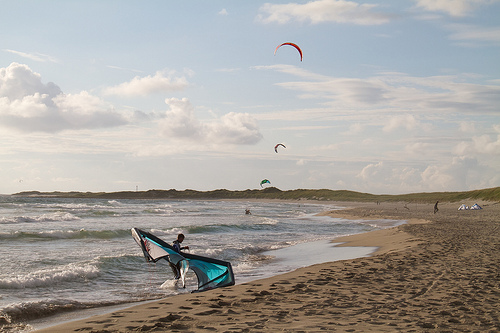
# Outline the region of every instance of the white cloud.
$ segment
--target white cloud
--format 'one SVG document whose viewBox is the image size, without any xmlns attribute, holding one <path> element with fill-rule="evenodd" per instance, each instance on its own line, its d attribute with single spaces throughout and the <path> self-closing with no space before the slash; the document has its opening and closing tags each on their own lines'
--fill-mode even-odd
<svg viewBox="0 0 500 333">
<path fill-rule="evenodd" d="M 54 84 L 50 82 L 44 85 L 41 81 L 41 77 L 38 73 L 32 72 L 28 66 L 16 63 L 13 63 L 5 68 L 0 68 L 0 98 L 7 98 L 10 100 L 18 100 L 28 96 L 32 96 L 36 94 L 48 95 L 49 97 L 53 97 L 61 93 L 61 90 Z"/>
<path fill-rule="evenodd" d="M 475 132 L 475 126 L 473 122 L 467 122 L 463 121 L 459 123 L 459 130 L 462 132 L 467 133 L 471 133 Z"/>
<path fill-rule="evenodd" d="M 421 156 L 427 152 L 431 144 L 419 142 L 415 142 L 407 145 L 406 144 L 405 151 L 411 153 L 409 154 Z"/>
<path fill-rule="evenodd" d="M 208 124 L 208 129 L 207 136 L 208 140 L 218 143 L 241 144 L 254 144 L 258 142 L 262 139 L 262 135 L 259 131 L 257 123 L 251 115 L 247 113 L 240 113 L 230 112 L 220 118 L 220 121 Z"/>
<path fill-rule="evenodd" d="M 299 67 L 290 65 L 278 64 L 279 65 L 261 66 L 254 66 L 251 68 L 258 70 L 272 70 L 283 73 L 288 74 L 304 79 L 319 81 L 329 80 L 330 77 L 312 72 Z"/>
<path fill-rule="evenodd" d="M 490 157 L 496 156 L 500 156 L 500 133 L 496 137 L 492 137 L 489 135 L 485 134 L 480 136 L 473 136 L 470 141 L 463 141 L 456 145 L 453 151 L 456 155 L 461 156 L 476 156 L 482 154 L 486 155 Z M 493 125 L 493 129 L 497 131 L 498 125 Z"/>
<path fill-rule="evenodd" d="M 416 129 L 419 125 L 419 123 L 417 119 L 412 115 L 406 114 L 408 115 L 398 115 L 391 117 L 383 127 L 383 131 L 386 132 L 391 132 L 400 128 L 405 129 L 403 130 L 410 131 Z"/>
<path fill-rule="evenodd" d="M 174 73 L 168 73 L 161 71 L 157 71 L 153 77 L 151 75 L 143 77 L 136 76 L 131 81 L 120 84 L 116 86 L 105 88 L 103 92 L 106 95 L 133 96 L 146 96 L 150 94 L 183 90 L 188 86 L 188 80 L 184 77 L 174 77 Z"/>
<path fill-rule="evenodd" d="M 291 3 L 285 4 L 275 4 L 267 3 L 261 6 L 258 18 L 261 22 L 268 23 L 275 22 L 281 24 L 289 23 L 290 21 L 307 22 L 314 24 L 326 22 L 345 23 L 349 23 L 361 25 L 378 25 L 387 23 L 391 20 L 392 16 L 386 13 L 382 13 L 374 11 L 378 5 L 372 4 L 360 4 L 354 1 L 336 0 L 319 0 L 308 2 L 304 4 Z"/>
<path fill-rule="evenodd" d="M 449 191 L 480 188 L 493 186 L 498 180 L 498 176 L 492 177 L 484 177 L 485 174 L 495 174 L 495 170 L 491 168 L 481 165 L 477 159 L 473 157 L 453 157 L 450 161 L 443 160 L 439 164 L 423 165 L 418 167 L 406 166 L 398 166 L 391 163 L 387 163 L 381 162 L 368 164 L 355 176 L 363 181 L 359 186 L 359 190 L 380 192 L 387 191 L 401 193 L 424 191 Z"/>
<path fill-rule="evenodd" d="M 488 135 L 487 136 L 486 134 L 481 136 L 473 137 L 473 146 L 475 151 L 485 154 L 500 155 L 500 135 L 493 139 Z"/>
<path fill-rule="evenodd" d="M 8 49 L 4 49 L 5 52 L 7 52 L 32 60 L 40 62 L 54 62 L 54 63 L 58 62 L 57 59 L 49 55 L 38 53 L 37 52 L 33 53 L 29 53 Z"/>
<path fill-rule="evenodd" d="M 373 180 L 377 178 L 379 173 L 383 170 L 384 166 L 384 162 L 379 162 L 376 164 L 369 164 L 362 169 L 362 171 L 356 176 L 364 180 Z"/>
<path fill-rule="evenodd" d="M 453 148 L 453 153 L 456 155 L 463 156 L 467 154 L 470 146 L 468 142 L 462 141 Z"/>
<path fill-rule="evenodd" d="M 469 14 L 476 8 L 482 5 L 486 5 L 499 1 L 497 0 L 416 0 L 417 7 L 420 7 L 428 11 L 436 11 L 443 12 L 455 17 L 460 17 L 465 16 Z"/>
<path fill-rule="evenodd" d="M 376 112 L 381 108 L 402 113 L 456 112 L 471 114 L 497 114 L 500 103 L 500 85 L 493 82 L 487 84 L 467 83 L 468 75 L 418 77 L 414 77 L 400 73 L 381 73 L 376 76 L 364 78 L 339 78 L 320 75 L 303 70 L 293 70 L 289 67 L 277 66 L 270 66 L 266 67 L 255 67 L 258 69 L 275 70 L 295 76 L 302 80 L 276 83 L 277 85 L 291 90 L 298 91 L 297 97 L 308 99 L 314 99 L 322 103 L 324 99 L 334 109 L 343 110 L 368 108 Z M 325 108 L 324 111 L 331 112 L 331 108 Z M 388 131 L 391 126 L 387 126 Z"/>
<path fill-rule="evenodd" d="M 224 8 L 218 12 L 219 15 L 226 16 L 228 15 L 228 11 Z"/>
<path fill-rule="evenodd" d="M 299 82 L 292 82 L 278 83 L 278 85 L 288 89 L 305 92 L 298 97 L 305 98 L 317 98 L 334 99 L 340 101 L 345 104 L 354 105 L 369 105 L 380 104 L 387 101 L 385 95 L 388 91 L 382 81 L 367 79 L 343 78 L 330 78 L 330 79 L 318 82 L 305 81 Z"/>
<path fill-rule="evenodd" d="M 323 151 L 332 151 L 337 150 L 341 147 L 340 146 L 339 144 L 329 144 L 327 145 L 323 145 L 315 147 L 311 147 L 312 150 Z"/>
<path fill-rule="evenodd" d="M 456 188 L 455 184 L 462 181 L 458 180 L 454 180 L 454 177 L 448 173 L 447 167 L 441 167 L 434 165 L 426 168 L 421 174 L 422 180 L 427 185 L 426 189 L 427 188 L 431 190 L 437 191 L 446 189 L 447 190 L 454 188 Z"/>
<path fill-rule="evenodd" d="M 117 66 L 111 65 L 107 65 L 106 67 L 113 69 L 119 70 L 122 71 L 129 71 L 133 72 L 142 73 L 143 71 L 135 69 L 129 68 L 125 68 Z"/>
<path fill-rule="evenodd" d="M 366 165 L 356 176 L 356 178 L 361 179 L 362 183 L 359 185 L 359 189 L 363 191 L 374 192 L 383 192 L 387 191 L 399 193 L 404 193 L 411 189 L 412 191 L 422 187 L 422 179 L 420 170 L 417 168 L 405 166 L 395 166 L 391 163 L 377 162 L 379 163 Z"/>
<path fill-rule="evenodd" d="M 234 144 L 238 145 L 245 144 L 254 144 L 258 142 L 262 139 L 262 135 L 259 130 L 256 120 L 248 114 L 231 112 L 218 119 L 208 122 L 202 122 L 196 118 L 193 107 L 187 98 L 179 99 L 175 98 L 165 99 L 166 104 L 171 108 L 166 113 L 166 117 L 162 120 L 160 125 L 163 136 L 175 139 L 186 139 L 205 144 Z"/>
<path fill-rule="evenodd" d="M 187 98 L 179 99 L 171 98 L 164 101 L 170 108 L 166 114 L 166 118 L 161 123 L 162 132 L 166 137 L 183 138 L 190 138 L 195 140 L 199 140 L 203 136 L 202 131 L 203 131 L 201 123 L 195 118 L 193 107 Z"/>
<path fill-rule="evenodd" d="M 470 142 L 462 142 L 458 144 L 455 150 L 458 155 L 474 155 L 481 154 L 496 155 L 500 155 L 500 135 L 492 139 L 489 135 L 485 134 L 484 135 L 472 137 Z"/>
<path fill-rule="evenodd" d="M 230 73 L 238 72 L 242 69 L 238 68 L 222 68 L 214 70 L 217 72 Z"/>
<path fill-rule="evenodd" d="M 466 41 L 480 43 L 491 43 L 500 44 L 500 27 L 480 27 L 468 24 L 453 24 L 446 27 L 453 32 L 449 37 L 453 40 Z"/>
<path fill-rule="evenodd" d="M 77 178 L 71 178 L 59 177 L 55 177 L 51 179 L 52 182 L 59 183 L 75 183 L 80 180 Z"/>
<path fill-rule="evenodd" d="M 349 130 L 343 133 L 343 134 L 352 135 L 359 134 L 363 132 L 365 128 L 365 126 L 359 123 L 354 123 L 349 126 Z"/>
<path fill-rule="evenodd" d="M 427 167 L 422 173 L 422 183 L 425 189 L 436 191 L 444 191 L 464 189 L 475 188 L 488 187 L 490 179 L 486 180 L 482 175 L 486 173 L 490 173 L 493 170 L 488 170 L 484 166 L 480 165 L 477 159 L 473 157 L 454 157 L 450 164 L 443 163 L 439 165 L 432 165 Z"/>
<path fill-rule="evenodd" d="M 63 94 L 59 87 L 52 83 L 43 84 L 40 75 L 32 71 L 28 66 L 17 63 L 13 63 L 5 68 L 0 68 L 0 122 L 2 126 L 26 132 L 56 132 L 68 129 L 83 129 L 118 126 L 127 123 L 126 119 L 121 115 L 115 112 L 112 106 L 84 91 L 78 94 Z"/>
</svg>

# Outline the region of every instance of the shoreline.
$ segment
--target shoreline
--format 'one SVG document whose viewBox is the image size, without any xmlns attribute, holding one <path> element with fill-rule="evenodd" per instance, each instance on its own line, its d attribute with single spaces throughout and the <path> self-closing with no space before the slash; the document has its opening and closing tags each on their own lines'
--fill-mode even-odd
<svg viewBox="0 0 500 333">
<path fill-rule="evenodd" d="M 172 330 L 198 332 L 229 330 L 239 332 L 247 330 L 264 331 L 316 331 L 331 330 L 357 332 L 375 331 L 384 332 L 419 331 L 436 328 L 452 331 L 479 331 L 500 329 L 500 322 L 496 314 L 500 303 L 498 233 L 500 214 L 500 205 L 488 204 L 480 211 L 457 212 L 455 203 L 441 203 L 438 214 L 432 214 L 432 204 L 421 204 L 408 207 L 398 203 L 377 205 L 373 203 L 337 203 L 345 210 L 326 212 L 328 216 L 360 219 L 381 218 L 407 220 L 408 224 L 386 229 L 337 238 L 333 242 L 343 242 L 339 246 L 378 246 L 378 250 L 368 257 L 317 264 L 272 277 L 196 294 L 183 294 L 84 319 L 45 328 L 35 332 L 105 331 L 109 332 L 152 331 Z"/>
<path fill-rule="evenodd" d="M 351 245 L 349 238 L 377 231 L 382 231 L 395 228 L 395 226 L 380 230 L 370 231 L 366 231 L 359 234 L 341 236 L 321 241 L 315 241 L 296 245 L 278 250 L 269 251 L 269 255 L 275 255 L 277 260 L 284 261 L 289 261 L 291 266 L 290 272 L 309 266 L 334 261 L 339 261 L 372 256 L 385 246 L 363 242 Z M 36 332 L 75 321 L 84 320 L 98 315 L 107 314 L 115 311 L 128 309 L 128 308 L 161 300 L 160 298 L 151 300 L 114 305 L 65 312 L 46 318 L 37 319 L 30 323 Z M 320 251 L 332 261 L 325 259 L 318 263 L 302 264 L 297 261 L 304 252 L 310 251 L 314 253 Z M 295 203 L 299 204 L 310 204 L 339 206 L 339 202 L 335 201 L 319 202 L 315 200 L 296 200 Z M 220 201 L 256 202 L 260 203 L 265 202 L 283 202 L 283 200 L 275 199 L 250 199 L 246 200 L 232 199 L 220 199 Z M 242 282 L 237 281 L 237 285 L 262 280 L 283 274 L 283 272 L 269 276 L 261 277 L 257 277 L 253 279 L 246 279 Z M 318 216 L 327 216 L 329 211 L 324 211 L 314 215 Z M 180 295 L 172 295 L 163 299 L 169 299 Z M 350 202 L 346 204 L 350 207 L 353 203 Z M 347 248 L 349 249 L 343 250 L 337 248 Z M 343 202 L 340 206 L 346 206 Z M 346 219 L 350 218 L 340 216 Z"/>
</svg>

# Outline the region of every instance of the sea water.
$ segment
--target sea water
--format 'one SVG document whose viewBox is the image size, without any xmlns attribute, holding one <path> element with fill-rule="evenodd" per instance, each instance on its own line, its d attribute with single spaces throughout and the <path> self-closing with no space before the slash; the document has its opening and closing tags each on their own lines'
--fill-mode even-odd
<svg viewBox="0 0 500 333">
<path fill-rule="evenodd" d="M 231 261 L 237 284 L 267 277 L 316 263 L 368 255 L 374 249 L 334 248 L 329 241 L 338 236 L 365 232 L 403 223 L 399 221 L 382 220 L 378 221 L 348 220 L 315 215 L 319 212 L 341 208 L 333 205 L 321 203 L 196 200 L 140 200 L 70 199 L 43 197 L 0 196 L 0 326 L 19 332 L 34 327 L 26 324 L 41 323 L 59 313 L 144 301 L 196 290 L 196 276 L 189 274 L 187 289 L 180 288 L 173 279 L 173 275 L 166 262 L 147 263 L 139 247 L 131 236 L 130 228 L 135 227 L 148 231 L 170 243 L 181 233 L 187 235 L 183 245 L 188 245 L 191 253 Z M 252 214 L 244 214 L 247 208 Z M 300 258 L 292 253 L 301 253 Z M 318 252 L 318 246 L 324 249 Z"/>
</svg>

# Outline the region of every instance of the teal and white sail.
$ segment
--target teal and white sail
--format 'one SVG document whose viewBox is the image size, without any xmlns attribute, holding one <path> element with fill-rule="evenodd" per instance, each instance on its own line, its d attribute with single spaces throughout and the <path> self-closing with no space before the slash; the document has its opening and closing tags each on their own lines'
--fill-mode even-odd
<svg viewBox="0 0 500 333">
<path fill-rule="evenodd" d="M 168 261 L 176 277 L 181 279 L 184 287 L 184 280 L 186 271 L 190 269 L 195 273 L 198 279 L 198 291 L 202 291 L 215 288 L 235 285 L 235 280 L 231 265 L 229 262 L 182 252 L 178 253 L 174 250 L 173 246 L 153 235 L 137 228 L 132 228 L 132 236 L 141 248 L 147 261 L 157 262 L 159 260 L 164 259 Z"/>
</svg>

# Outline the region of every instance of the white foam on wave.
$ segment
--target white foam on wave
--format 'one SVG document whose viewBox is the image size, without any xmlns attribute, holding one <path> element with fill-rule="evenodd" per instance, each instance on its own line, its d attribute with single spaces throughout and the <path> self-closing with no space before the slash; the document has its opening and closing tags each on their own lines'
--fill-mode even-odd
<svg viewBox="0 0 500 333">
<path fill-rule="evenodd" d="M 72 282 L 76 280 L 86 280 L 94 278 L 98 276 L 100 272 L 99 268 L 93 264 L 85 264 L 81 266 L 77 264 L 70 264 L 63 266 L 50 269 L 46 269 L 28 273 L 24 275 L 17 275 L 19 276 L 5 278 L 0 280 L 0 289 L 22 289 L 27 288 L 48 287 L 56 285 L 63 282 Z"/>
<path fill-rule="evenodd" d="M 169 229 L 165 230 L 161 229 L 156 229 L 152 228 L 150 232 L 156 236 L 160 237 L 163 236 L 171 236 L 175 235 L 176 237 L 179 233 L 183 233 L 183 231 L 181 228 L 177 228 L 176 227 Z"/>
<path fill-rule="evenodd" d="M 60 229 L 52 230 L 28 232 L 21 231 L 7 232 L 0 232 L 0 239 L 20 240 L 25 239 L 55 240 L 56 239 L 80 239 L 87 238 L 106 239 L 119 238 L 130 235 L 128 230 L 87 230 L 84 228 L 77 230 L 64 230 Z"/>
<path fill-rule="evenodd" d="M 4 217 L 0 218 L 0 223 L 6 224 L 23 223 L 51 222 L 58 222 L 65 221 L 80 220 L 79 217 L 67 212 L 54 212 L 56 213 L 45 214 L 37 216 L 24 216 Z"/>
<path fill-rule="evenodd" d="M 68 318 L 75 320 L 80 316 L 87 317 L 83 314 L 102 314 L 103 307 L 113 307 L 118 310 L 130 305 L 119 301 L 110 301 L 82 302 L 74 300 L 64 299 L 43 299 L 38 300 L 13 303 L 0 308 L 0 318 L 3 317 L 7 323 L 17 323 L 19 326 L 19 330 L 8 330 L 5 332 L 31 332 L 35 329 L 41 329 L 60 322 L 54 319 L 50 320 L 39 319 L 50 316 L 59 315 L 59 320 L 63 319 L 62 322 L 67 321 Z M 75 310 L 82 310 L 78 312 L 70 312 Z M 26 325 L 26 320 L 31 323 Z M 14 327 L 12 324 L 7 327 Z M 1 325 L 0 330 L 3 333 Z"/>
<path fill-rule="evenodd" d="M 178 288 L 178 282 L 180 281 L 173 279 L 175 280 L 170 279 L 172 280 L 166 280 L 160 287 L 160 289 L 168 289 L 177 290 Z"/>
<path fill-rule="evenodd" d="M 77 210 L 102 209 L 109 208 L 109 205 L 94 203 L 78 203 L 74 202 L 68 203 L 56 202 L 58 203 L 38 204 L 39 209 L 40 208 L 53 209 L 62 209 Z"/>
<path fill-rule="evenodd" d="M 44 231 L 33 234 L 37 237 L 43 238 L 64 239 L 73 238 L 77 235 L 81 233 L 84 229 L 76 231 L 74 230 L 56 230 Z"/>
<path fill-rule="evenodd" d="M 253 262 L 252 262 L 246 261 L 248 262 L 243 262 L 236 264 L 238 265 L 233 266 L 233 272 L 236 274 L 244 274 L 252 271 L 258 265 Z"/>
<path fill-rule="evenodd" d="M 263 217 L 261 222 L 255 223 L 257 225 L 275 225 L 279 223 L 280 222 L 276 219 L 271 218 L 267 217 Z"/>
<path fill-rule="evenodd" d="M 49 230 L 51 231 L 32 232 L 32 233 L 20 231 L 16 231 L 11 233 L 9 232 L 0 232 L 0 239 L 7 239 L 28 238 L 32 237 L 33 238 L 42 238 L 59 239 L 63 239 L 72 238 L 81 231 L 77 231 L 69 230 L 71 231 L 57 230 Z"/>
<path fill-rule="evenodd" d="M 166 215 L 170 216 L 172 215 L 179 214 L 187 212 L 186 210 L 177 208 L 164 208 L 158 207 L 160 208 L 154 208 L 146 209 L 145 212 L 153 214 Z"/>
</svg>

